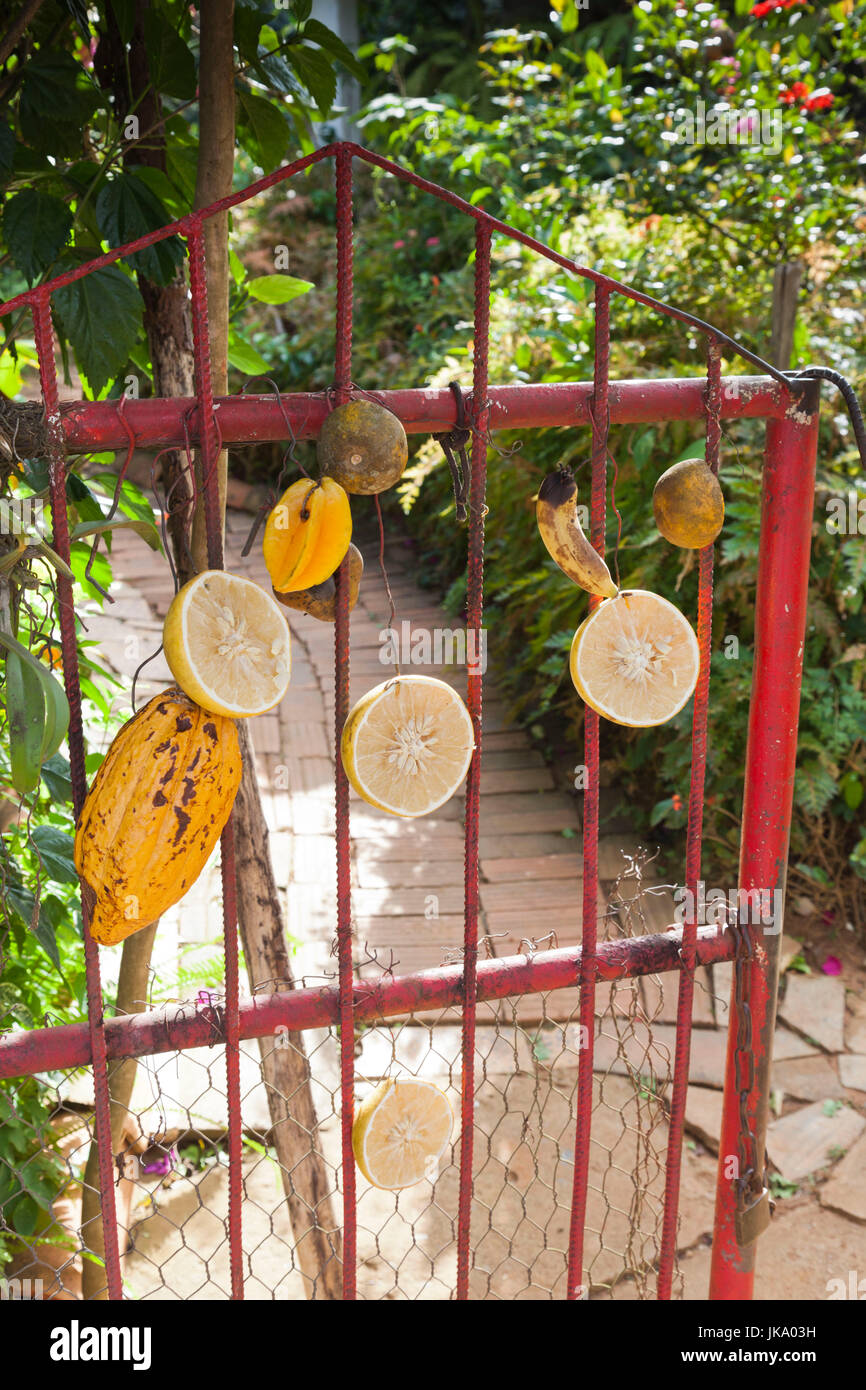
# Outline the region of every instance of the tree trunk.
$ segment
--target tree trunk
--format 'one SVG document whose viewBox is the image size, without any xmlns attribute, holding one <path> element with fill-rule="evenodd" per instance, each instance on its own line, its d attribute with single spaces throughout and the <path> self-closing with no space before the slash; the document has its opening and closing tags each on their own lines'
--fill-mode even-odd
<svg viewBox="0 0 866 1390">
<path fill-rule="evenodd" d="M 797 313 L 799 291 L 804 269 L 803 262 L 796 261 L 777 264 L 774 270 L 770 359 L 771 364 L 784 371 L 790 370 Z"/>
<path fill-rule="evenodd" d="M 83 1264 L 82 1293 L 85 1300 L 107 1300 L 108 1294 L 104 1270 L 105 1244 L 99 1183 L 98 1151 L 95 1140 L 91 1145 L 85 1170 L 82 1195 L 81 1238 L 83 1246 L 103 1263 L 85 1257 Z M 127 938 L 123 944 L 115 1007 L 115 1015 L 135 1014 L 146 1009 L 151 953 L 158 923 L 154 923 Z M 110 1070 L 109 1081 L 112 1155 L 119 1155 L 136 1076 L 137 1062 L 134 1057 L 119 1062 Z M 117 1231 L 121 1254 L 125 1250 L 129 1232 L 125 1228 Z"/>
<path fill-rule="evenodd" d="M 278 1158 L 296 1245 L 295 1253 L 308 1297 L 335 1299 L 342 1297 L 341 1239 L 333 1212 L 327 1170 L 318 1146 L 316 1114 L 311 1092 L 309 1068 L 301 1035 L 293 1036 L 259 1044 L 273 1130 L 271 1136 Z M 260 982 L 293 981 L 255 769 L 254 753 L 246 724 L 239 724 L 244 773 L 234 810 L 237 893 L 239 924 L 251 990 Z M 234 163 L 234 78 L 232 62 L 233 0 L 215 0 L 201 11 L 199 90 L 201 134 L 195 201 L 198 210 L 231 193 Z M 205 223 L 208 290 L 208 312 L 213 394 L 227 394 L 229 303 L 228 214 L 220 214 Z M 203 507 L 198 504 L 193 519 L 192 556 L 197 571 L 208 567 Z M 221 517 L 225 516 L 227 453 L 219 456 L 218 471 Z"/>
<path fill-rule="evenodd" d="M 232 192 L 235 128 L 233 49 L 234 0 L 213 0 L 201 13 L 199 85 L 200 135 L 194 208 L 199 211 Z M 212 385 L 215 397 L 228 394 L 229 263 L 228 258 L 228 212 L 209 217 L 204 226 L 207 271 L 209 335 Z M 209 568 L 203 507 L 197 505 L 193 519 L 192 552 L 196 572 Z M 225 516 L 227 473 L 227 450 L 218 455 L 217 466 L 221 518 Z M 197 460 L 198 491 L 201 496 L 201 471 Z"/>
</svg>

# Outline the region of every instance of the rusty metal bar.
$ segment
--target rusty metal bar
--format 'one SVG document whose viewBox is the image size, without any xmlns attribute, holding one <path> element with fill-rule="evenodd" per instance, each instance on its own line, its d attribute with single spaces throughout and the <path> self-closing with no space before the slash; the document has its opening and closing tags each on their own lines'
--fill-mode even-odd
<svg viewBox="0 0 866 1390">
<path fill-rule="evenodd" d="M 221 876 L 225 973 L 225 1022 L 228 1129 L 228 1228 L 232 1300 L 244 1299 L 242 1232 L 242 1130 L 238 1009 L 239 1005 L 239 974 L 233 813 L 221 834 Z M 189 268 L 194 365 L 202 425 L 200 451 L 201 497 L 206 532 L 208 565 L 213 569 L 224 568 L 223 528 L 218 471 L 221 442 L 215 416 L 212 380 L 205 242 L 202 219 L 190 218 L 189 245 Z"/>
<path fill-rule="evenodd" d="M 700 878 L 711 659 L 714 545 L 710 545 L 700 551 L 697 635 L 700 657 L 700 668 L 694 699 L 692 726 L 692 750 L 686 851 L 685 884 L 691 896 L 683 930 L 683 968 L 680 972 L 665 1178 L 665 1191 L 657 1289 L 658 1299 L 667 1301 L 671 1296 L 676 1249 L 685 1111 L 689 1074 L 697 921 L 698 882 Z M 721 393 L 720 350 L 714 338 L 707 343 L 707 416 L 706 461 L 714 474 L 718 474 L 720 435 L 719 413 Z"/>
<path fill-rule="evenodd" d="M 349 560 L 345 558 L 336 575 L 335 662 L 335 822 L 337 889 L 337 943 L 340 1005 L 340 1048 L 343 1217 L 343 1301 L 354 1301 L 357 1296 L 357 1253 L 356 1178 L 352 1141 L 354 1102 L 353 934 L 351 915 L 350 818 L 349 785 L 340 754 L 341 735 L 349 710 L 350 657 Z M 339 148 L 336 163 L 337 233 L 337 288 L 334 394 L 338 406 L 350 399 L 353 297 L 352 192 L 351 151 Z"/>
<path fill-rule="evenodd" d="M 464 977 L 462 1043 L 460 1180 L 458 1204 L 457 1264 L 456 1298 L 460 1301 L 468 1300 L 471 1244 L 471 1208 L 473 1188 L 475 1065 L 475 1040 L 479 901 L 478 862 L 482 741 L 482 700 L 483 678 L 480 671 L 467 670 L 467 705 L 473 726 L 475 747 L 466 784 L 465 811 L 464 900 Z M 471 471 L 467 557 L 467 634 L 475 632 L 475 651 L 481 650 L 481 631 L 483 620 L 483 583 L 488 411 L 487 401 L 490 292 L 491 235 L 488 227 L 481 222 L 476 226 Z"/>
<path fill-rule="evenodd" d="M 200 443 L 201 419 L 196 398 L 166 399 L 131 399 L 124 402 L 123 420 L 118 419 L 117 401 L 78 401 L 61 404 L 60 413 L 67 454 L 129 448 L 128 426 L 137 448 L 154 450 Z M 281 396 L 239 395 L 217 398 L 214 403 L 223 445 L 280 441 L 287 439 L 287 416 L 297 439 L 317 438 L 330 405 L 324 394 L 294 393 Z M 589 425 L 593 382 L 489 386 L 490 430 Z M 609 386 L 610 421 L 614 425 L 680 420 L 703 421 L 705 414 L 705 377 L 614 381 Z M 408 434 L 437 433 L 453 428 L 456 420 L 454 395 L 449 389 L 413 389 L 377 391 L 377 398 L 401 420 Z M 720 419 L 783 418 L 793 402 L 788 391 L 765 377 L 736 377 L 723 380 Z"/>
<path fill-rule="evenodd" d="M 587 706 L 584 710 L 584 756 L 586 773 L 583 812 L 582 954 L 580 980 L 580 1043 L 577 1084 L 577 1110 L 568 1259 L 567 1299 L 576 1300 L 583 1291 L 583 1259 L 593 1104 L 593 1078 L 598 895 L 599 767 L 599 715 Z M 605 286 L 597 285 L 595 298 L 594 373 L 590 418 L 592 423 L 591 540 L 596 550 L 604 555 L 609 407 L 610 293 Z M 589 601 L 590 613 L 603 601 L 591 594 Z"/>
<path fill-rule="evenodd" d="M 200 1046 L 213 1045 L 213 1024 L 192 1003 L 106 1020 L 104 1027 L 107 1059 L 160 1054 Z M 460 1005 L 463 995 L 463 967 L 459 964 L 404 975 L 355 988 L 354 1015 L 356 1024 Z M 582 947 L 578 946 L 478 962 L 477 997 L 478 1003 L 573 987 L 580 977 Z M 280 1028 L 291 1032 L 340 1024 L 340 997 L 338 988 L 302 988 L 256 996 L 239 1007 L 239 1035 L 242 1040 L 270 1035 Z M 22 1031 L 0 1038 L 0 1079 L 90 1065 L 92 1056 L 89 1025 L 85 1023 Z M 664 933 L 598 943 L 596 958 L 596 978 L 606 981 L 680 970 L 681 927 Z M 698 930 L 696 961 L 700 966 L 733 959 L 735 943 L 731 935 L 708 925 Z M 541 927 L 528 918 L 523 934 L 528 938 L 539 934 Z"/>
<path fill-rule="evenodd" d="M 818 432 L 818 385 L 801 400 L 801 414 L 768 425 L 764 472 L 755 619 L 755 646 L 747 748 L 739 878 L 740 891 L 757 889 L 784 894 L 792 812 L 803 657 L 806 628 Z M 737 1175 L 732 1176 L 738 1156 L 740 1101 L 737 1082 L 737 1014 L 732 993 L 709 1298 L 739 1301 L 753 1297 L 755 1244 L 740 1248 L 736 1238 Z M 752 950 L 746 965 L 747 1004 L 750 1011 L 754 1083 L 744 1102 L 754 1139 L 757 1177 L 763 1173 L 783 913 L 777 910 L 770 932 L 760 926 L 745 927 Z"/>
</svg>

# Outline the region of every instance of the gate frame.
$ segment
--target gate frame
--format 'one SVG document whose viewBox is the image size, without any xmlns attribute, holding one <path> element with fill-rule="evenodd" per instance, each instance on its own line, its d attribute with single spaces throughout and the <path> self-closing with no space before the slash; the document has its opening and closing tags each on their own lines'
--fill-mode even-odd
<svg viewBox="0 0 866 1390">
<path fill-rule="evenodd" d="M 482 612 L 484 487 L 488 428 L 592 424 L 592 541 L 603 554 L 607 445 L 610 423 L 705 419 L 708 462 L 718 468 L 719 422 L 725 418 L 768 418 L 755 624 L 755 656 L 746 764 L 739 887 L 784 888 L 792 809 L 817 449 L 818 384 L 780 372 L 707 323 L 562 256 L 449 192 L 352 143 L 342 141 L 286 166 L 246 189 L 10 300 L 0 312 L 27 305 L 32 311 L 45 402 L 55 549 L 68 560 L 69 539 L 65 505 L 65 456 L 83 447 L 128 448 L 197 443 L 202 452 L 210 565 L 223 566 L 215 465 L 222 444 L 285 439 L 287 422 L 311 407 L 296 437 L 315 433 L 330 403 L 323 395 L 213 399 L 209 363 L 203 221 L 331 155 L 336 161 L 338 259 L 334 405 L 351 398 L 352 230 L 351 163 L 357 156 L 457 207 L 476 222 L 472 483 L 468 576 L 468 626 L 480 628 Z M 374 996 L 376 1014 L 400 1001 L 400 1013 L 430 1000 L 464 1004 L 461 1173 L 457 1249 L 457 1298 L 468 1298 L 474 1078 L 474 1007 L 477 1000 L 581 984 L 581 1020 L 593 1021 L 596 980 L 666 968 L 681 970 L 658 1297 L 669 1298 L 674 1257 L 694 970 L 699 962 L 734 958 L 734 934 L 703 931 L 695 919 L 664 937 L 595 944 L 597 777 L 591 777 L 585 798 L 584 942 L 579 950 L 477 964 L 477 859 L 481 742 L 481 678 L 467 690 L 477 744 L 467 783 L 465 963 L 362 989 L 353 979 L 348 843 L 348 784 L 336 760 L 339 989 L 302 990 L 239 1006 L 231 820 L 222 839 L 226 966 L 225 1034 L 229 1106 L 231 1297 L 241 1298 L 239 1038 L 255 1034 L 266 1015 L 283 1023 L 306 1010 L 340 1021 L 344 1204 L 344 1299 L 354 1299 L 353 1025 L 363 1013 L 363 995 Z M 175 233 L 188 240 L 197 390 L 195 401 L 146 401 L 119 403 L 83 402 L 61 407 L 56 383 L 50 302 L 53 290 Z M 596 285 L 596 354 L 592 383 L 489 388 L 487 378 L 491 237 L 502 233 Z M 756 1172 L 763 1173 L 781 922 L 774 922 L 769 943 L 749 929 L 745 992 L 754 1023 L 752 1083 L 744 1091 L 737 1073 L 737 1010 L 730 1013 L 710 1292 L 715 1299 L 752 1297 L 755 1246 L 738 1247 L 734 1223 L 740 1186 L 724 1169 L 735 1152 L 743 1114 L 754 1129 Z M 201 1024 L 212 1041 L 214 1019 L 177 1010 L 173 1020 L 152 1015 L 108 1021 L 102 1018 L 98 952 L 89 934 L 85 907 L 84 946 L 88 969 L 88 1022 L 0 1039 L 0 1078 L 35 1073 L 50 1055 L 56 1065 L 94 1064 L 96 1127 L 105 1225 L 114 1225 L 113 1163 L 109 1145 L 107 1059 L 173 1049 L 171 1038 L 191 1039 Z M 608 382 L 610 294 L 620 294 L 704 331 L 709 349 L 705 380 Z M 700 553 L 699 639 L 702 657 L 695 711 L 686 882 L 699 876 L 710 640 L 713 547 Z M 589 1047 L 581 1051 L 567 1298 L 583 1296 L 582 1248 L 592 1111 L 592 1027 Z M 71 582 L 60 575 L 58 586 L 65 680 L 71 708 L 70 751 L 77 812 L 85 785 Z M 411 432 L 437 433 L 457 421 L 452 392 L 378 393 Z M 336 741 L 348 710 L 348 585 L 345 564 L 337 574 Z M 767 377 L 722 380 L 718 363 L 722 344 L 762 369 Z M 122 1297 L 116 1228 L 105 1248 L 109 1298 Z M 587 765 L 597 771 L 598 718 L 587 712 Z"/>
</svg>

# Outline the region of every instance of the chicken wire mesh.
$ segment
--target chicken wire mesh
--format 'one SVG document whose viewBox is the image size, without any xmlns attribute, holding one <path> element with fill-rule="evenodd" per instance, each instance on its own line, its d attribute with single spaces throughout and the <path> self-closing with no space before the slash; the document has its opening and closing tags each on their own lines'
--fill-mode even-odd
<svg viewBox="0 0 866 1390">
<path fill-rule="evenodd" d="M 565 1295 L 576 1117 L 576 1075 L 582 1040 L 575 990 L 559 990 L 478 1005 L 470 1297 L 482 1300 L 559 1300 Z M 332 1298 L 340 1287 L 342 1218 L 339 1031 L 332 1028 L 269 1037 L 241 1045 L 244 1296 L 278 1300 Z M 216 1028 L 213 1046 L 138 1058 L 136 1080 L 117 1153 L 116 1194 L 125 1296 L 136 1299 L 218 1299 L 230 1297 L 224 1048 Z M 617 980 L 598 993 L 584 1296 L 653 1297 L 662 1217 L 671 1065 L 670 1049 L 653 1036 L 663 1009 L 665 976 L 649 975 Z M 83 1070 L 7 1082 L 2 1095 L 4 1129 L 14 1128 L 30 1155 L 7 1169 L 3 1210 L 14 1233 L 6 1276 L 10 1296 L 80 1299 L 85 1260 L 97 1269 L 89 1284 L 98 1297 L 103 1276 L 80 1211 L 93 1135 L 91 1080 Z M 453 1298 L 460 1145 L 457 1127 L 435 1173 L 410 1188 L 388 1193 L 358 1179 L 358 1296 L 367 1300 Z M 461 1086 L 460 1012 L 452 1008 L 359 1025 L 354 1036 L 358 1102 L 383 1079 L 422 1077 L 442 1087 L 457 1113 Z M 602 941 L 646 933 L 646 907 L 659 885 L 643 882 L 647 855 L 641 851 L 625 863 L 598 927 Z M 298 1087 L 283 1095 L 287 1120 L 297 1130 L 297 1167 L 280 1162 L 264 1079 L 269 1059 L 288 1056 L 298 1064 Z M 307 1081 L 316 1115 L 305 1128 L 296 1102 Z M 52 1214 L 31 1228 L 29 1207 L 35 1196 Z M 219 1006 L 220 994 L 202 989 L 196 1002 L 204 1010 Z M 325 1178 L 311 1207 L 309 1164 Z M 392 971 L 366 952 L 366 973 Z M 530 954 L 552 943 L 526 941 L 521 948 Z"/>
</svg>

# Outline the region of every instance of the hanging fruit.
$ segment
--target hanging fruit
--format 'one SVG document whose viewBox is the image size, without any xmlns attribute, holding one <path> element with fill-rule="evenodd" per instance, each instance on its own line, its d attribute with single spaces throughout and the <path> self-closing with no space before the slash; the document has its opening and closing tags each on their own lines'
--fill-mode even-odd
<svg viewBox="0 0 866 1390">
<path fill-rule="evenodd" d="M 82 897 L 91 910 L 90 931 L 95 941 L 111 946 L 155 921 L 182 898 L 201 873 L 229 817 L 241 779 L 242 763 L 234 721 L 204 711 L 174 687 L 153 699 L 120 729 L 97 773 L 78 820 L 73 859 L 82 883 Z"/>
<path fill-rule="evenodd" d="M 449 1142 L 453 1127 L 453 1111 L 447 1095 L 430 1080 L 408 1079 L 385 1079 L 359 1107 L 352 1128 L 353 1153 L 361 1173 L 373 1186 L 388 1190 L 398 1190 L 435 1177 L 437 1165 Z"/>
<path fill-rule="evenodd" d="M 667 600 L 647 590 L 626 590 L 600 604 L 575 632 L 570 655 L 570 674 L 580 696 L 597 714 L 613 722 L 632 727 L 650 727 L 671 719 L 693 695 L 701 663 L 697 638 L 688 620 Z"/>
<path fill-rule="evenodd" d="M 473 723 L 463 700 L 446 682 L 420 674 L 395 676 L 367 693 L 357 702 L 345 722 L 341 742 L 341 757 L 347 777 L 358 794 L 369 803 L 391 814 L 407 817 L 426 815 L 439 807 L 456 792 L 467 775 L 474 747 Z"/>
<path fill-rule="evenodd" d="M 265 561 L 274 589 L 282 593 L 304 590 L 323 582 L 335 572 L 345 556 L 351 539 L 352 521 L 348 497 L 343 487 L 331 478 L 324 478 L 318 483 L 302 478 L 290 486 L 270 513 L 266 524 L 263 547 Z"/>
<path fill-rule="evenodd" d="M 565 574 L 589 593 L 605 597 L 612 597 L 619 593 L 603 558 L 599 555 L 582 530 L 576 509 L 577 487 L 570 469 L 561 465 L 557 470 L 546 477 L 538 491 L 536 511 L 538 526 L 543 541 L 551 556 Z"/>
<path fill-rule="evenodd" d="M 293 609 L 304 612 L 322 621 L 333 623 L 336 618 L 336 586 L 334 576 L 330 576 L 320 584 L 295 592 L 281 593 L 274 588 L 274 597 L 282 604 Z M 349 611 L 353 610 L 357 601 L 364 564 L 361 552 L 351 543 L 346 554 L 349 564 Z"/>
<path fill-rule="evenodd" d="M 178 685 L 194 701 L 210 712 L 236 718 L 258 715 L 270 709 L 282 699 L 288 687 L 291 673 L 290 635 L 287 622 L 273 598 L 252 581 L 221 571 L 204 571 L 185 584 L 172 601 L 164 622 L 163 641 L 167 663 Z"/>
<path fill-rule="evenodd" d="M 704 459 L 690 459 L 676 463 L 658 478 L 653 493 L 653 508 L 657 527 L 662 536 L 672 544 L 681 548 L 702 549 L 716 540 L 722 528 L 725 512 L 724 498 L 717 478 Z"/>
<path fill-rule="evenodd" d="M 400 420 L 386 408 L 374 402 L 361 399 L 350 401 L 336 408 L 326 417 L 317 441 L 317 458 L 322 474 L 332 478 L 351 494 L 378 494 L 395 485 L 403 474 L 408 458 L 408 447 L 406 433 Z"/>
</svg>

